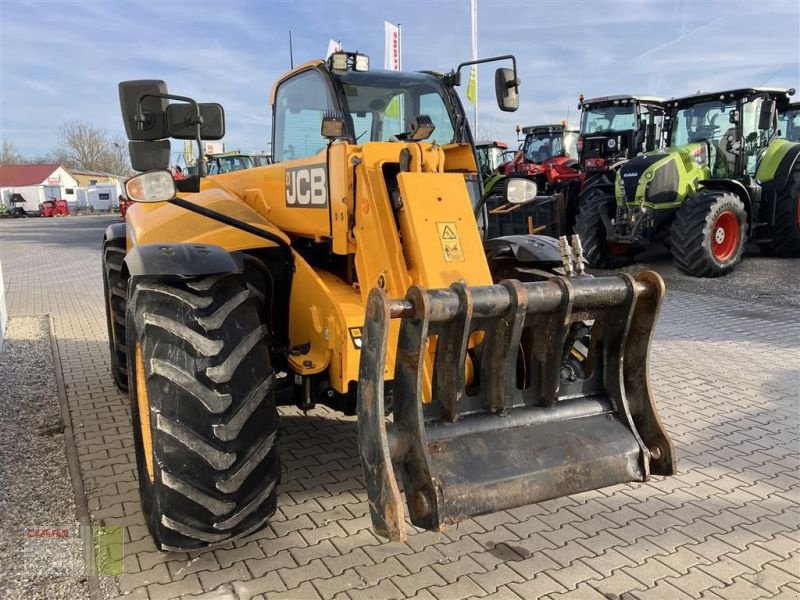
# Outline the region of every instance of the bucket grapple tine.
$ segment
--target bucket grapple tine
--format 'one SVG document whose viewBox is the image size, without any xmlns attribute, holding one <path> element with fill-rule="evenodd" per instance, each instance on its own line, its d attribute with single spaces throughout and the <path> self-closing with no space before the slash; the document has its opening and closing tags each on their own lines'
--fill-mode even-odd
<svg viewBox="0 0 800 600">
<path fill-rule="evenodd" d="M 565 342 L 568 334 L 573 301 L 573 288 L 568 279 L 556 278 L 552 281 L 561 288 L 562 293 L 559 305 L 554 311 L 534 314 L 532 318 L 534 343 L 531 350 L 530 367 L 533 372 L 531 379 L 538 387 L 536 391 L 536 399 L 544 406 L 552 406 L 556 401 L 561 375 L 561 365 Z"/>
<path fill-rule="evenodd" d="M 359 449 L 373 527 L 377 534 L 395 541 L 405 540 L 405 511 L 392 464 L 386 425 L 384 395 L 384 372 L 386 361 L 390 319 L 390 302 L 385 292 L 376 288 L 371 291 L 368 298 L 359 372 L 358 406 L 359 424 L 358 431 Z"/>
<path fill-rule="evenodd" d="M 515 280 L 506 280 L 498 284 L 508 291 L 508 306 L 499 317 L 492 319 L 486 324 L 480 370 L 480 381 L 485 390 L 489 410 L 500 416 L 510 411 L 511 390 L 515 388 L 516 376 L 517 354 L 525 321 L 528 299 L 526 290 L 520 282 Z M 481 312 L 490 312 L 495 308 L 490 300 Z"/>
<path fill-rule="evenodd" d="M 444 419 L 449 422 L 455 422 L 458 417 L 458 402 L 463 395 L 465 387 L 465 369 L 469 339 L 471 334 L 471 327 L 473 308 L 473 300 L 471 292 L 464 283 L 455 283 L 450 288 L 459 298 L 459 307 L 455 319 L 439 327 L 439 334 L 437 338 L 437 349 L 434 367 L 433 384 L 434 394 L 442 405 Z"/>
<path fill-rule="evenodd" d="M 394 425 L 393 430 L 398 439 L 398 446 L 406 450 L 400 462 L 405 492 L 412 523 L 426 529 L 439 529 L 438 507 L 439 503 L 438 489 L 432 475 L 432 468 L 426 440 L 422 401 L 423 395 L 424 367 L 431 312 L 431 302 L 427 292 L 415 286 L 409 289 L 405 299 L 413 306 L 412 312 L 401 323 L 398 341 L 393 394 Z"/>
<path fill-rule="evenodd" d="M 624 383 L 630 409 L 636 428 L 650 451 L 651 457 L 650 468 L 652 473 L 659 475 L 672 475 L 676 474 L 674 446 L 665 431 L 657 411 L 649 380 L 649 355 L 651 342 L 655 331 L 655 323 L 659 315 L 661 303 L 665 294 L 665 286 L 663 278 L 657 272 L 647 271 L 636 276 L 636 282 L 645 282 L 651 286 L 653 293 L 641 296 L 635 308 L 625 349 L 624 362 L 625 366 Z"/>
</svg>

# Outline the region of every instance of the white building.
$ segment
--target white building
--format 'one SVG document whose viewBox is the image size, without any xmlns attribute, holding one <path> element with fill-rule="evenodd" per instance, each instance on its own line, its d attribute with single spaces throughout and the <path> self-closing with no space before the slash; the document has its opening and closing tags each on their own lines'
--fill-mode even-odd
<svg viewBox="0 0 800 600">
<path fill-rule="evenodd" d="M 21 206 L 27 211 L 38 211 L 41 203 L 51 198 L 64 199 L 69 203 L 71 208 L 77 206 L 78 196 L 78 182 L 61 164 L 37 164 L 33 165 L 0 165 L 0 202 L 11 209 L 10 199 L 12 194 L 20 194 L 26 202 Z"/>
</svg>

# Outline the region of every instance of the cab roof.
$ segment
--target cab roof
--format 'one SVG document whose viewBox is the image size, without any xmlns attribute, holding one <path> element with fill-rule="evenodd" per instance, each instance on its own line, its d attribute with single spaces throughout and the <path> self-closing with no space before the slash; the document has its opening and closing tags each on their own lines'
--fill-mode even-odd
<svg viewBox="0 0 800 600">
<path fill-rule="evenodd" d="M 764 93 L 768 94 L 778 102 L 780 108 L 784 108 L 789 105 L 789 99 L 796 91 L 792 88 L 788 88 L 751 87 L 747 88 L 741 88 L 712 92 L 703 92 L 690 95 L 679 98 L 673 98 L 668 101 L 668 106 L 683 106 L 716 100 L 721 100 L 723 96 L 728 99 L 737 99 L 751 95 Z"/>
<path fill-rule="evenodd" d="M 616 101 L 627 100 L 631 100 L 651 104 L 664 104 L 667 100 L 663 97 L 644 95 L 639 95 L 621 94 L 623 95 L 602 96 L 588 99 L 584 99 L 580 104 L 584 107 L 600 104 L 611 104 Z"/>
<path fill-rule="evenodd" d="M 526 135 L 530 133 L 540 133 L 545 132 L 552 133 L 556 133 L 564 131 L 577 133 L 580 130 L 576 127 L 568 124 L 558 123 L 556 124 L 549 124 L 537 125 L 522 127 L 520 131 Z"/>
<path fill-rule="evenodd" d="M 475 143 L 475 147 L 495 147 L 503 149 L 508 149 L 508 144 L 501 141 L 483 140 Z"/>
</svg>

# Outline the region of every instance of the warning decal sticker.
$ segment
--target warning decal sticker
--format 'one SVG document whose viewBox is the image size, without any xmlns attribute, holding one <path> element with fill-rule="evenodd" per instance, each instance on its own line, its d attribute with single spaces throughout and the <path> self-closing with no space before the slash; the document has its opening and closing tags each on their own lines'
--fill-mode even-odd
<svg viewBox="0 0 800 600">
<path fill-rule="evenodd" d="M 351 340 L 355 349 L 360 350 L 362 346 L 362 337 L 363 335 L 361 327 L 351 327 L 348 329 L 351 339 Z"/>
<path fill-rule="evenodd" d="M 444 260 L 447 262 L 464 262 L 464 257 L 458 233 L 456 222 L 440 222 L 435 225 L 437 225 L 440 242 L 442 246 Z"/>
</svg>

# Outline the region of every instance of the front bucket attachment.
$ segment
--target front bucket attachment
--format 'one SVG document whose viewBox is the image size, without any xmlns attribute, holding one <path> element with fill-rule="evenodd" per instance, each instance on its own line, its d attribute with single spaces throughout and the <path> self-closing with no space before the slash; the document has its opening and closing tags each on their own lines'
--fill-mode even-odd
<svg viewBox="0 0 800 600">
<path fill-rule="evenodd" d="M 651 474 L 675 474 L 674 449 L 656 413 L 647 374 L 649 347 L 665 283 L 657 273 L 645 272 L 634 278 L 626 274 L 604 277 L 555 278 L 546 282 L 522 283 L 511 279 L 492 286 L 472 287 L 457 283 L 445 290 L 410 289 L 404 300 L 390 300 L 382 290 L 372 289 L 368 301 L 358 387 L 359 447 L 374 528 L 377 534 L 399 541 L 405 539 L 405 511 L 394 469 L 399 469 L 413 525 L 434 531 L 466 518 L 624 482 L 647 480 Z M 396 352 L 394 380 L 385 385 L 384 372 L 388 352 Z M 401 319 L 396 350 L 389 347 L 391 319 Z M 391 390 L 392 421 L 385 417 L 384 390 Z M 571 333 L 577 326 L 590 333 L 577 341 Z M 582 358 L 577 369 L 564 368 L 576 355 Z"/>
</svg>

